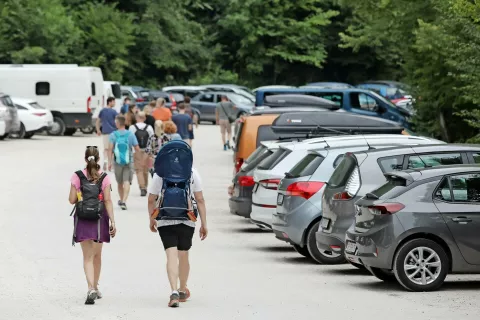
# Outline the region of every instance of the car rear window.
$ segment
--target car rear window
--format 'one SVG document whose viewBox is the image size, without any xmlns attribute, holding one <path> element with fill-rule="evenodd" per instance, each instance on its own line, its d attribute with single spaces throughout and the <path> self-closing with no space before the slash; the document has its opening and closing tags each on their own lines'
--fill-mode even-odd
<svg viewBox="0 0 480 320">
<path fill-rule="evenodd" d="M 367 194 L 367 198 L 385 199 L 392 198 L 398 195 L 402 191 L 404 191 L 407 184 L 406 180 L 403 178 L 395 176 L 390 176 L 387 178 L 387 182 L 378 188 L 372 191 Z"/>
<path fill-rule="evenodd" d="M 258 169 L 265 170 L 270 170 L 272 169 L 292 151 L 289 150 L 281 148 L 280 148 L 276 150 L 270 156 L 265 159 L 258 165 Z"/>
<path fill-rule="evenodd" d="M 266 146 L 262 145 L 261 145 L 245 160 L 245 163 L 249 163 L 262 154 L 264 153 L 269 149 Z"/>
<path fill-rule="evenodd" d="M 410 156 L 408 162 L 408 169 L 425 168 L 425 166 L 434 167 L 442 165 L 450 165 L 461 164 L 463 163 L 461 153 L 445 153 L 443 154 L 426 154 L 420 155 Z"/>
<path fill-rule="evenodd" d="M 273 132 L 271 125 L 262 125 L 258 127 L 256 146 L 258 147 L 261 143 L 263 141 L 275 140 L 279 139 L 279 136 Z"/>
<path fill-rule="evenodd" d="M 346 155 L 334 171 L 327 184 L 332 187 L 340 187 L 345 186 L 351 174 L 356 167 L 357 163 L 353 155 Z"/>
<path fill-rule="evenodd" d="M 266 152 L 263 153 L 248 163 L 243 170 L 245 173 L 254 169 L 264 160 L 271 155 L 272 155 L 275 150 L 267 149 Z"/>
<path fill-rule="evenodd" d="M 288 176 L 292 178 L 296 178 L 300 177 L 311 176 L 317 169 L 325 158 L 320 155 L 316 154 L 308 154 L 299 162 L 288 172 Z"/>
</svg>

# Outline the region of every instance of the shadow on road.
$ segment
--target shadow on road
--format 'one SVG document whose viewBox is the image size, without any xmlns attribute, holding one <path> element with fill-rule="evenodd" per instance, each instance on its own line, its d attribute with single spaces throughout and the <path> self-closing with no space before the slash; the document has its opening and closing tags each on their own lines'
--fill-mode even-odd
<svg viewBox="0 0 480 320">
<path fill-rule="evenodd" d="M 391 282 L 382 282 L 372 277 L 372 282 L 364 283 L 357 283 L 351 284 L 356 287 L 369 290 L 380 291 L 397 291 L 406 292 L 406 290 L 395 280 Z M 476 291 L 480 289 L 480 281 L 450 281 L 445 283 L 438 291 L 462 291 L 469 290 Z"/>
<path fill-rule="evenodd" d="M 341 269 L 334 269 L 322 270 L 322 273 L 325 273 L 333 275 L 344 276 L 359 276 L 372 275 L 365 269 L 360 269 L 352 266 L 351 268 Z"/>
<path fill-rule="evenodd" d="M 248 228 L 244 227 L 246 228 L 225 229 L 225 232 L 233 233 L 246 234 L 272 233 L 272 231 L 271 230 L 261 229 L 257 227 Z"/>
<path fill-rule="evenodd" d="M 295 251 L 292 246 L 268 246 L 264 247 L 254 247 L 254 249 L 261 252 L 274 253 L 275 253 L 294 252 L 296 252 Z"/>
<path fill-rule="evenodd" d="M 306 258 L 302 256 L 297 256 L 295 257 L 279 257 L 274 259 L 278 261 L 278 262 L 294 264 L 301 265 L 318 265 L 316 262 L 311 259 Z"/>
</svg>

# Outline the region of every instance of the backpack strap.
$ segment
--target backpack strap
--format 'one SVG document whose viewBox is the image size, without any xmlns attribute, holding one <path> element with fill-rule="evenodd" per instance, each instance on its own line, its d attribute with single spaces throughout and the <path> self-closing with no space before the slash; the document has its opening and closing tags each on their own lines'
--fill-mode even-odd
<svg viewBox="0 0 480 320">
<path fill-rule="evenodd" d="M 97 186 L 98 185 L 101 187 L 102 184 L 107 175 L 106 173 L 102 173 L 100 177 L 97 182 Z"/>
<path fill-rule="evenodd" d="M 85 175 L 82 170 L 79 170 L 74 173 L 79 177 L 81 184 L 83 183 L 81 182 L 87 182 L 89 181 L 87 177 Z"/>
</svg>

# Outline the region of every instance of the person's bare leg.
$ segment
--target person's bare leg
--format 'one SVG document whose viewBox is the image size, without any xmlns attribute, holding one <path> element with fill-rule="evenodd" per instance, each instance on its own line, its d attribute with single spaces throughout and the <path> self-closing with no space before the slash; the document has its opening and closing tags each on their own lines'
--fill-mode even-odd
<svg viewBox="0 0 480 320">
<path fill-rule="evenodd" d="M 178 251 L 176 247 L 174 247 L 166 249 L 167 263 L 167 265 L 166 265 L 168 277 L 170 284 L 172 292 L 174 291 L 178 291 L 179 266 L 178 263 Z"/>
<path fill-rule="evenodd" d="M 97 243 L 93 242 L 94 252 L 94 258 L 93 262 L 94 266 L 94 289 L 98 291 L 98 284 L 100 276 L 101 271 L 102 257 L 101 258 L 102 254 L 103 243 Z"/>
<path fill-rule="evenodd" d="M 123 201 L 124 195 L 124 185 L 122 183 L 118 183 L 118 194 L 119 192 L 120 201 Z"/>
<path fill-rule="evenodd" d="M 81 242 L 81 246 L 83 254 L 83 262 L 84 270 L 88 286 L 88 289 L 91 290 L 95 288 L 94 260 L 95 252 L 93 244 L 94 244 L 93 240 L 89 240 Z"/>
<path fill-rule="evenodd" d="M 130 183 L 131 182 L 127 181 L 123 183 L 123 193 L 122 202 L 125 203 L 126 203 L 129 195 L 130 189 Z"/>
<path fill-rule="evenodd" d="M 231 140 L 232 142 L 232 135 L 231 124 L 228 124 L 228 130 L 227 128 L 228 138 L 228 142 L 229 144 Z"/>
<path fill-rule="evenodd" d="M 221 136 L 223 144 L 224 146 L 226 143 L 226 138 L 225 140 L 226 132 L 225 127 L 223 123 L 221 121 L 220 125 L 221 129 Z"/>
<path fill-rule="evenodd" d="M 178 251 L 179 265 L 179 275 L 180 285 L 179 289 L 180 291 L 184 292 L 186 291 L 187 283 L 189 275 L 190 270 L 189 257 L 188 251 Z"/>
</svg>

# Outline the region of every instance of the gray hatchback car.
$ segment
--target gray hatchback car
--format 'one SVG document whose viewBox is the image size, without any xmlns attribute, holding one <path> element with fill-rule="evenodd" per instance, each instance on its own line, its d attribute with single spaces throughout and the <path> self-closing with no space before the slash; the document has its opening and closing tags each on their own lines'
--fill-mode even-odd
<svg viewBox="0 0 480 320">
<path fill-rule="evenodd" d="M 374 275 L 381 280 L 396 280 L 405 288 L 412 291 L 428 291 L 439 289 L 448 273 L 480 273 L 480 166 L 462 165 L 460 166 L 444 166 L 426 169 L 387 173 L 387 183 L 368 193 L 357 202 L 355 222 L 348 231 L 346 237 L 346 257 L 350 260 L 363 265 Z"/>
<path fill-rule="evenodd" d="M 388 172 L 446 165 L 472 164 L 479 160 L 480 149 L 478 145 L 437 144 L 439 145 L 405 147 L 399 148 L 366 151 L 347 154 L 332 175 L 325 189 L 323 197 L 323 216 L 319 229 L 316 234 L 317 246 L 324 250 L 332 250 L 344 256 L 345 242 L 345 233 L 352 224 L 355 216 L 355 203 L 368 192 L 385 183 L 384 173 Z"/>
</svg>

